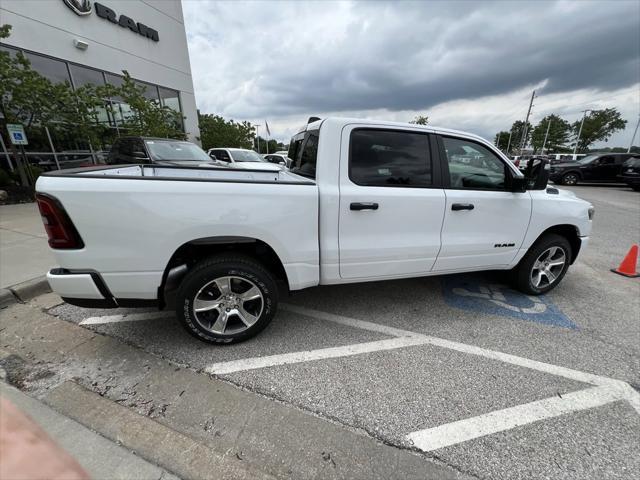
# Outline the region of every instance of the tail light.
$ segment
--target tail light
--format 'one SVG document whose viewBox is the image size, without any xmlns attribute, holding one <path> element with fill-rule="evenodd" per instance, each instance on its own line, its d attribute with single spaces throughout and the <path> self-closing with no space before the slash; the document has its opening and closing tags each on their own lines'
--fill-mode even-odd
<svg viewBox="0 0 640 480">
<path fill-rule="evenodd" d="M 54 249 L 80 249 L 85 246 L 80 236 L 63 207 L 57 199 L 51 196 L 37 192 L 36 199 L 41 216 L 48 238 L 49 246 Z"/>
</svg>

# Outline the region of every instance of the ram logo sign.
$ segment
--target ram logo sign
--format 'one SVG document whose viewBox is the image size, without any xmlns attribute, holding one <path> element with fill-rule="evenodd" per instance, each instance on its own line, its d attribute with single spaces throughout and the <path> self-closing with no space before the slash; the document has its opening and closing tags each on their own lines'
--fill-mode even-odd
<svg viewBox="0 0 640 480">
<path fill-rule="evenodd" d="M 75 13 L 82 16 L 90 14 L 92 10 L 92 8 L 90 0 L 63 0 L 64 3 Z"/>
<path fill-rule="evenodd" d="M 136 22 L 131 18 L 125 15 L 117 15 L 115 11 L 108 7 L 98 2 L 94 2 L 95 10 L 97 16 L 112 23 L 117 24 L 153 41 L 158 42 L 159 38 L 158 31 L 140 22 Z M 83 16 L 90 14 L 92 11 L 92 3 L 88 0 L 62 0 L 68 7 L 77 14 Z"/>
</svg>

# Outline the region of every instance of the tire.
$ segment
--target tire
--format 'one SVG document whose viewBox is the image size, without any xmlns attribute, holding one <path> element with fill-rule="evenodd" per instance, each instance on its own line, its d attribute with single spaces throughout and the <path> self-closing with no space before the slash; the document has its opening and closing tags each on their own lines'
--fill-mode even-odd
<svg viewBox="0 0 640 480">
<path fill-rule="evenodd" d="M 640 185 L 633 185 L 631 188 L 635 191 L 640 192 Z"/>
<path fill-rule="evenodd" d="M 545 234 L 535 242 L 514 270 L 513 277 L 516 288 L 522 292 L 531 295 L 539 295 L 547 292 L 558 286 L 568 269 L 572 256 L 571 245 L 565 237 L 555 234 Z M 565 262 L 561 265 L 552 265 L 559 262 L 562 257 Z M 550 280 L 552 275 L 554 279 Z"/>
<path fill-rule="evenodd" d="M 263 330 L 270 322 L 276 313 L 278 301 L 278 292 L 276 284 L 272 276 L 259 262 L 248 256 L 236 254 L 224 254 L 208 258 L 197 264 L 184 278 L 178 290 L 176 298 L 176 313 L 180 322 L 189 333 L 202 341 L 221 344 L 236 343 L 249 339 Z"/>
<path fill-rule="evenodd" d="M 562 176 L 561 183 L 564 185 L 576 185 L 578 182 L 580 178 L 579 174 L 578 174 L 574 172 L 568 172 Z"/>
</svg>

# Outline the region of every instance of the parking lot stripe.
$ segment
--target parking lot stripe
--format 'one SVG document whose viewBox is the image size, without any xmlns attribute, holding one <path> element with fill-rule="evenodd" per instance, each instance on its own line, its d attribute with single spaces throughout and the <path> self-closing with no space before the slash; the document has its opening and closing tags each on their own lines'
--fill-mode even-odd
<svg viewBox="0 0 640 480">
<path fill-rule="evenodd" d="M 395 337 L 407 337 L 424 336 L 413 332 L 395 328 L 389 326 L 342 316 L 319 311 L 290 304 L 280 304 L 279 308 L 286 311 L 297 313 L 314 318 L 328 321 L 352 327 L 376 332 Z"/>
<path fill-rule="evenodd" d="M 367 330 L 383 333 L 388 335 L 402 337 L 423 338 L 426 344 L 457 351 L 463 353 L 476 355 L 566 378 L 594 385 L 617 385 L 622 388 L 629 386 L 625 382 L 597 375 L 579 371 L 522 357 L 441 338 L 429 336 L 418 333 L 361 320 L 327 313 L 307 308 L 287 304 L 280 307 L 285 310 L 311 317 Z"/>
<path fill-rule="evenodd" d="M 569 413 L 602 406 L 612 402 L 625 399 L 618 390 L 606 386 L 586 389 L 525 404 L 450 423 L 436 427 L 410 433 L 407 437 L 416 447 L 425 452 L 435 450 L 477 438 Z"/>
<path fill-rule="evenodd" d="M 111 323 L 135 321 L 150 320 L 174 316 L 175 312 L 165 311 L 153 311 L 151 312 L 146 312 L 137 314 L 115 315 L 95 317 L 91 317 L 81 321 L 78 325 L 95 325 Z"/>
<path fill-rule="evenodd" d="M 400 337 L 396 338 L 343 346 L 296 352 L 260 357 L 249 358 L 213 364 L 205 369 L 206 373 L 220 375 L 249 370 L 326 359 L 344 357 L 362 354 L 395 349 L 428 343 L 427 338 L 411 337 Z"/>
</svg>

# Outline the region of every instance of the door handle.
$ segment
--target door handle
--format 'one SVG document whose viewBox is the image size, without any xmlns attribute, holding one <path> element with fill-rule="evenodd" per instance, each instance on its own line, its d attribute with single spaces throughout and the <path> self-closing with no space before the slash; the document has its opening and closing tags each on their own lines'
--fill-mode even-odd
<svg viewBox="0 0 640 480">
<path fill-rule="evenodd" d="M 350 210 L 354 211 L 367 210 L 377 210 L 379 206 L 378 203 L 371 202 L 367 202 L 363 203 L 356 202 L 350 204 Z"/>
<path fill-rule="evenodd" d="M 468 210 L 472 210 L 474 209 L 474 205 L 469 203 L 453 203 L 452 206 L 452 211 Z"/>
</svg>

